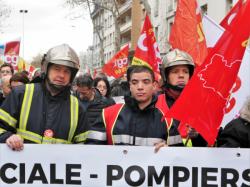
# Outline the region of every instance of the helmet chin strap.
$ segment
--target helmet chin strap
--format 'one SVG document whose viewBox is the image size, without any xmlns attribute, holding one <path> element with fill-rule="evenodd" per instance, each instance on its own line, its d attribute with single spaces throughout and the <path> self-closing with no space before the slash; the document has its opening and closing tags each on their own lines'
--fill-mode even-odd
<svg viewBox="0 0 250 187">
<path fill-rule="evenodd" d="M 177 85 L 175 86 L 168 83 L 165 83 L 164 87 L 165 85 L 165 88 L 169 88 L 175 91 L 182 92 L 183 88 L 184 90 L 185 85 Z"/>
<path fill-rule="evenodd" d="M 69 87 L 68 85 L 64 86 L 63 85 L 59 85 L 53 84 L 47 77 L 46 82 L 46 86 L 51 94 L 52 95 L 56 95 L 63 91 L 64 90 Z"/>
</svg>

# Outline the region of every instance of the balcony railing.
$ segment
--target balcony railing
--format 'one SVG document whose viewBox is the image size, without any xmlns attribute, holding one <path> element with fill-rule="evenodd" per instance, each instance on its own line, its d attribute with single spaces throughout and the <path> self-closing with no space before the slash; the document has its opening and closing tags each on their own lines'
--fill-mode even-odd
<svg viewBox="0 0 250 187">
<path fill-rule="evenodd" d="M 119 13 L 122 14 L 129 10 L 132 6 L 132 0 L 128 0 L 126 3 L 122 4 L 119 8 Z"/>
<path fill-rule="evenodd" d="M 125 33 L 126 32 L 132 28 L 132 21 L 130 20 L 125 23 L 121 25 L 120 24 L 120 29 L 121 33 Z"/>
</svg>

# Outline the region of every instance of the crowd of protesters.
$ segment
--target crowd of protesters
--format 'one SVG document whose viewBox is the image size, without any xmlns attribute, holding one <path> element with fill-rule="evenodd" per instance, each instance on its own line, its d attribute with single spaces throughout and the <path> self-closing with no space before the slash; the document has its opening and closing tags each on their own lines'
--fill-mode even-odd
<svg viewBox="0 0 250 187">
<path fill-rule="evenodd" d="M 193 74 L 195 67 L 192 57 L 185 52 L 175 48 L 164 56 L 161 68 L 161 76 L 157 75 L 147 66 L 130 66 L 127 71 L 126 78 L 116 79 L 110 84 L 106 75 L 101 73 L 93 79 L 89 74 L 76 76 L 79 69 L 79 58 L 73 49 L 65 43 L 51 48 L 44 56 L 41 62 L 41 67 L 30 80 L 25 72 L 14 73 L 13 67 L 9 64 L 3 64 L 0 68 L 1 89 L 0 102 L 0 143 L 6 143 L 11 149 L 19 151 L 24 148 L 24 143 L 48 143 L 53 144 L 68 143 L 125 145 L 154 146 L 156 151 L 165 146 L 191 146 L 206 147 L 207 143 L 198 132 L 187 124 L 187 136 L 182 136 L 179 132 L 179 120 L 171 119 L 165 115 L 180 95 L 182 91 L 188 83 Z M 215 146 L 224 147 L 235 147 L 250 148 L 250 99 L 248 99 L 240 112 L 240 116 L 228 124 L 218 136 Z"/>
</svg>

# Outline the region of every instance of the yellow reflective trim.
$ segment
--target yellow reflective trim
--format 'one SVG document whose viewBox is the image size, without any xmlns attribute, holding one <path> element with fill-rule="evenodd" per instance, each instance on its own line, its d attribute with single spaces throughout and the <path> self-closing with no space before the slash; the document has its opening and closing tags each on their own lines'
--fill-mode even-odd
<svg viewBox="0 0 250 187">
<path fill-rule="evenodd" d="M 173 123 L 173 118 L 171 118 L 171 121 L 169 125 L 167 119 L 165 119 L 167 127 L 166 130 L 167 128 L 167 136 L 168 134 L 167 139 L 166 141 L 167 143 L 168 144 L 170 136 L 170 128 L 172 127 Z"/>
<path fill-rule="evenodd" d="M 182 138 L 183 144 L 187 147 L 192 147 L 192 140 L 190 138 L 186 139 L 187 138 Z"/>
<path fill-rule="evenodd" d="M 30 131 L 28 131 L 21 129 L 17 129 L 17 134 L 19 135 L 24 139 L 34 142 L 38 144 L 41 144 L 42 140 L 42 136 L 40 136 L 40 135 Z"/>
<path fill-rule="evenodd" d="M 2 134 L 6 132 L 6 130 L 1 128 L 0 129 L 0 134 Z"/>
<path fill-rule="evenodd" d="M 78 111 L 79 113 L 78 99 L 75 97 L 71 95 L 70 96 L 70 128 L 68 137 L 68 141 L 71 142 L 72 142 L 73 137 L 77 127 L 78 121 Z"/>
<path fill-rule="evenodd" d="M 66 140 L 54 138 L 44 137 L 40 135 L 33 132 L 20 129 L 17 129 L 17 134 L 21 136 L 24 139 L 40 144 L 69 144 L 72 142 L 69 142 Z"/>
<path fill-rule="evenodd" d="M 42 144 L 70 144 L 72 143 L 66 140 L 60 139 L 55 138 L 43 137 Z"/>
<path fill-rule="evenodd" d="M 14 128 L 16 128 L 16 126 L 17 120 L 14 118 L 8 113 L 2 109 L 0 107 L 0 119 L 7 123 L 8 125 Z"/>
<path fill-rule="evenodd" d="M 170 133 L 170 129 L 173 124 L 173 118 L 171 118 L 170 124 L 168 124 L 168 120 L 167 119 L 169 118 L 166 118 L 164 112 L 159 108 L 157 108 L 162 114 L 164 118 L 164 120 L 166 124 L 166 128 L 167 136 L 166 141 L 168 145 L 170 135 L 169 131 Z"/>
<path fill-rule="evenodd" d="M 33 95 L 34 91 L 34 84 L 26 84 L 25 90 L 24 97 L 22 104 L 21 112 L 20 115 L 20 119 L 19 128 L 23 130 L 27 129 L 26 128 L 26 124 L 27 125 L 28 118 L 30 111 L 32 100 Z"/>
<path fill-rule="evenodd" d="M 82 133 L 74 137 L 74 142 L 76 142 L 77 143 L 86 141 L 87 137 L 89 133 L 89 131 Z"/>
</svg>

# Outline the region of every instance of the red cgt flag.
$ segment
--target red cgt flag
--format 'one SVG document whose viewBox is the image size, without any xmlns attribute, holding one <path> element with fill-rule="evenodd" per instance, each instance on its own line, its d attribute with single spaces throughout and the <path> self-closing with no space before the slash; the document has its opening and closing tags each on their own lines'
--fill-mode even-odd
<svg viewBox="0 0 250 187">
<path fill-rule="evenodd" d="M 188 84 L 183 91 L 181 96 L 166 115 L 177 119 L 188 124 L 197 130 L 203 137 L 207 141 L 209 145 L 213 145 L 216 139 L 221 122 L 224 115 L 227 101 L 230 94 L 230 91 L 236 79 L 241 63 L 242 58 L 250 32 L 250 24 L 248 24 L 250 7 L 250 1 L 248 0 L 245 3 L 231 22 L 230 27 L 224 32 L 222 36 L 208 55 L 202 65 L 198 68 Z"/>
<path fill-rule="evenodd" d="M 129 44 L 125 46 L 125 47 L 115 54 L 113 58 L 103 66 L 102 71 L 108 75 L 109 76 L 113 76 L 114 78 L 118 78 L 125 74 L 127 70 L 128 64 L 128 60 Z"/>
<path fill-rule="evenodd" d="M 207 55 L 207 49 L 206 42 L 203 31 L 202 26 L 201 16 L 196 0 L 179 0 L 175 17 L 174 23 L 171 30 L 169 41 L 172 46 L 172 48 L 178 48 L 190 54 L 193 58 L 196 65 L 201 65 L 205 59 Z"/>
<path fill-rule="evenodd" d="M 162 63 L 160 54 L 159 50 L 154 33 L 149 17 L 146 15 L 143 28 L 141 32 L 141 34 L 138 40 L 137 47 L 135 51 L 134 57 L 132 61 L 132 65 L 144 65 L 150 67 L 155 72 L 156 72 L 160 73 L 159 69 L 159 65 Z"/>
</svg>

